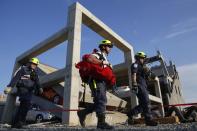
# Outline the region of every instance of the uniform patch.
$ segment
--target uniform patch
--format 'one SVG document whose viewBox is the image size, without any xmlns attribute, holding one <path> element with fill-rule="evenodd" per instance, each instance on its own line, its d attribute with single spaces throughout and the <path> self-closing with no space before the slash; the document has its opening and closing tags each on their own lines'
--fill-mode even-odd
<svg viewBox="0 0 197 131">
<path fill-rule="evenodd" d="M 134 64 L 134 68 L 137 68 L 138 66 L 138 64 Z"/>
<path fill-rule="evenodd" d="M 14 74 L 15 77 L 16 75 L 22 68 L 23 67 L 21 67 L 19 68 L 18 68 Z"/>
</svg>

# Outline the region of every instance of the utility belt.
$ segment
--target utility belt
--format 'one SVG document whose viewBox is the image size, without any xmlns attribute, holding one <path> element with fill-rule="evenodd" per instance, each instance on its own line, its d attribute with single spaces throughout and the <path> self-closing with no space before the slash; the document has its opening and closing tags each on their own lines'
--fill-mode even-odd
<svg viewBox="0 0 197 131">
<path fill-rule="evenodd" d="M 85 104 L 86 89 L 87 86 L 88 84 L 91 91 L 91 96 L 94 97 L 96 96 L 97 84 L 96 80 L 95 80 L 90 77 L 89 76 L 87 83 L 86 82 L 82 82 L 82 84 L 81 84 L 84 88 L 83 97 L 82 99 L 83 101 L 84 106 Z"/>
<path fill-rule="evenodd" d="M 144 76 L 138 76 L 136 77 L 137 81 L 147 80 L 146 79 L 146 77 Z"/>
<path fill-rule="evenodd" d="M 27 79 L 22 78 L 17 82 L 16 86 L 19 87 L 23 87 L 31 89 L 34 87 L 35 83 L 36 82 L 30 79 L 29 79 L 25 78 Z"/>
<path fill-rule="evenodd" d="M 23 87 L 18 87 L 19 94 L 24 94 L 32 92 L 32 88 L 31 91 L 29 88 Z"/>
<path fill-rule="evenodd" d="M 35 83 L 32 81 L 29 82 L 27 81 L 24 82 L 23 80 L 19 80 L 19 81 L 16 86 L 18 90 L 17 92 L 20 94 L 25 94 L 26 93 L 33 92 Z"/>
<path fill-rule="evenodd" d="M 97 89 L 97 83 L 101 83 L 105 81 L 101 80 L 98 80 L 91 77 L 90 77 L 88 81 L 88 83 L 91 89 L 92 87 L 93 90 Z"/>
<path fill-rule="evenodd" d="M 103 83 L 104 85 L 104 81 L 103 80 L 99 80 L 95 79 L 91 78 L 93 79 L 90 79 L 89 84 L 90 90 L 91 88 L 92 97 L 95 97 L 97 93 L 97 90 L 99 90 L 99 86 L 96 85 L 99 83 Z"/>
<path fill-rule="evenodd" d="M 137 78 L 137 83 L 140 84 L 148 82 L 147 81 L 147 79 L 142 77 L 138 77 L 140 78 Z"/>
</svg>

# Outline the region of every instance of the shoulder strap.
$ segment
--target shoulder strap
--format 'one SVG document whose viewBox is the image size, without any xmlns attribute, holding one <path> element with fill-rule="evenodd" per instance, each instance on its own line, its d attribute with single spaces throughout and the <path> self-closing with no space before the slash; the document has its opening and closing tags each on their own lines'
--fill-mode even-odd
<svg viewBox="0 0 197 131">
<path fill-rule="evenodd" d="M 99 56 L 99 60 L 105 60 L 104 56 L 100 53 L 97 52 L 96 54 Z"/>
<path fill-rule="evenodd" d="M 24 67 L 25 66 L 21 66 L 15 71 L 14 76 L 16 76 L 16 74 L 20 71 L 22 71 L 23 73 Z"/>
</svg>

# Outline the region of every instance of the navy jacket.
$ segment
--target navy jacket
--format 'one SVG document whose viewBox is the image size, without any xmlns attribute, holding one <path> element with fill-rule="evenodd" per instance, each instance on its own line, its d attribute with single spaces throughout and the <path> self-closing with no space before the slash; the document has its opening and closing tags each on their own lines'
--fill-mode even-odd
<svg viewBox="0 0 197 131">
<path fill-rule="evenodd" d="M 14 76 L 8 86 L 9 87 L 13 87 L 15 86 L 21 88 L 19 87 L 23 87 L 29 90 L 30 91 L 34 90 L 35 88 L 39 89 L 37 88 L 41 88 L 38 76 L 37 73 L 38 75 L 37 71 L 32 69 L 28 66 L 21 66 L 16 72 Z"/>
</svg>

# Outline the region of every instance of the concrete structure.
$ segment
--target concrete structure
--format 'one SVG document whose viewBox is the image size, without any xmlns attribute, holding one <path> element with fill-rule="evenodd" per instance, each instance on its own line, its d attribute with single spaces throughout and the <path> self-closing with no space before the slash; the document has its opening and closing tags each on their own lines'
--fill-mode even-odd
<svg viewBox="0 0 197 131">
<path fill-rule="evenodd" d="M 0 94 L 0 101 L 6 101 L 6 96 L 4 94 Z"/>
<path fill-rule="evenodd" d="M 165 115 L 164 113 L 163 102 L 161 93 L 160 84 L 159 80 L 155 80 L 157 81 L 150 81 L 149 84 L 151 83 L 154 86 L 150 87 L 154 90 L 154 93 L 149 94 L 149 99 L 150 99 L 152 104 L 157 105 L 161 107 L 160 110 L 161 115 L 163 116 Z M 129 77 L 127 73 L 128 72 L 128 68 L 123 64 L 119 64 L 121 65 L 116 65 L 114 69 L 115 75 L 116 73 L 117 81 L 117 86 L 129 85 L 129 79 L 128 79 Z M 132 107 L 135 106 L 135 103 L 139 102 L 135 99 L 132 99 L 132 100 L 130 104 L 131 104 Z M 132 97 L 133 98 L 133 94 L 132 95 L 131 93 Z M 140 117 L 139 115 L 136 117 Z"/>
<path fill-rule="evenodd" d="M 75 3 L 69 7 L 68 17 L 67 22 L 67 26 L 56 33 L 47 39 L 39 43 L 35 46 L 29 50 L 25 52 L 16 58 L 16 60 L 13 72 L 15 72 L 19 67 L 21 65 L 27 62 L 29 58 L 35 57 L 41 54 L 63 42 L 67 40 L 67 55 L 65 68 L 58 70 L 48 66 L 41 64 L 39 67 L 42 72 L 40 80 L 43 87 L 52 87 L 57 93 L 63 97 L 63 106 L 55 104 L 39 97 L 34 96 L 33 101 L 39 103 L 46 109 L 78 109 L 81 98 L 81 82 L 80 77 L 78 71 L 75 67 L 75 63 L 80 61 L 81 32 L 81 27 L 83 23 L 85 25 L 101 36 L 113 42 L 116 47 L 123 51 L 124 55 L 124 62 L 114 66 L 114 71 L 117 77 L 117 84 L 127 84 L 131 89 L 131 75 L 130 66 L 133 61 L 134 63 L 134 56 L 133 47 L 95 16 L 85 8 L 81 5 L 79 3 Z M 11 122 L 12 113 L 10 113 L 14 107 L 16 99 L 16 97 L 12 95 L 8 95 L 6 104 L 4 110 L 2 120 L 3 123 L 7 123 Z M 71 126 L 79 124 L 78 119 L 77 113 L 73 111 L 69 112 L 56 112 L 56 115 L 62 118 L 62 122 Z M 154 89 L 154 93 L 149 96 L 152 102 L 162 106 L 163 104 L 163 95 L 161 95 L 162 91 L 160 87 L 161 85 L 160 81 L 153 81 Z M 110 93 L 106 94 L 109 98 L 108 103 L 109 106 L 120 107 L 125 107 L 127 103 L 119 98 Z M 130 99 L 128 100 L 129 104 L 129 108 L 137 105 L 138 103 L 137 98 L 133 93 Z M 91 104 L 91 95 L 89 90 L 86 90 L 86 96 L 85 101 Z M 161 113 L 164 117 L 164 111 L 161 107 Z"/>
<path fill-rule="evenodd" d="M 0 115 L 0 119 L 2 116 L 2 114 L 4 107 L 6 99 L 6 96 L 2 94 L 0 94 L 0 113 L 1 111 Z M 1 123 L 1 120 L 0 121 Z"/>
<path fill-rule="evenodd" d="M 78 3 L 76 3 L 69 7 L 68 19 L 67 22 L 67 27 L 59 31 L 47 39 L 43 41 L 37 45 L 16 58 L 15 66 L 13 72 L 14 72 L 31 57 L 35 57 L 48 50 L 67 40 L 68 40 L 67 52 L 66 65 L 64 69 L 61 69 L 54 72 L 45 76 L 45 78 L 41 81 L 43 85 L 52 85 L 60 82 L 65 81 L 64 90 L 64 100 L 63 109 L 78 109 L 78 105 L 79 89 L 80 85 L 81 85 L 79 76 L 78 71 L 75 67 L 76 62 L 80 61 L 80 55 L 81 33 L 81 25 L 84 24 L 97 33 L 103 37 L 112 41 L 116 47 L 124 52 L 125 60 L 124 64 L 128 67 L 128 72 L 130 75 L 130 71 L 129 67 L 133 59 L 133 47 L 100 20 L 85 8 Z M 13 108 L 16 98 L 16 97 L 9 94 L 7 100 L 2 119 L 4 123 L 11 121 L 11 109 Z M 78 121 L 77 112 L 64 112 L 62 115 L 62 122 L 71 125 L 77 125 Z M 134 95 L 132 99 L 136 101 L 136 97 Z M 131 87 L 131 80 L 129 84 Z"/>
<path fill-rule="evenodd" d="M 163 102 L 165 105 L 181 103 L 183 103 L 185 102 L 183 98 L 182 90 L 182 86 L 179 77 L 179 75 L 176 69 L 176 67 L 170 60 L 170 64 L 169 65 L 165 67 L 168 73 L 166 75 L 164 72 L 164 66 L 161 65 L 159 66 L 152 67 L 153 72 L 159 76 L 160 83 L 161 89 L 162 94 Z"/>
<path fill-rule="evenodd" d="M 149 63 L 154 64 L 154 62 L 158 62 L 161 64 L 154 66 L 152 66 L 150 67 L 152 72 L 153 72 L 157 75 L 159 79 L 156 81 L 148 81 L 147 84 L 148 84 L 149 96 L 150 99 L 152 104 L 155 105 L 161 106 L 160 111 L 163 117 L 168 108 L 165 108 L 161 105 L 167 105 L 184 103 L 184 101 L 182 93 L 182 87 L 179 79 L 179 75 L 176 69 L 176 67 L 170 60 L 170 64 L 168 66 L 162 56 L 160 59 L 156 59 L 149 62 Z M 122 65 L 122 68 L 115 68 L 118 69 L 113 71 L 116 73 L 117 79 L 117 85 L 119 86 L 124 85 L 128 85 L 128 81 L 127 70 L 126 66 Z M 158 55 L 163 56 L 159 53 L 158 51 Z M 131 104 L 133 104 L 132 101 Z"/>
<path fill-rule="evenodd" d="M 43 97 L 34 96 L 32 102 L 35 103 L 39 104 L 42 109 L 46 110 L 59 109 L 63 109 L 62 105 L 58 105 L 53 103 L 53 101 L 48 101 L 50 100 L 43 99 Z M 119 98 L 108 92 L 107 93 L 107 97 L 108 99 L 107 106 L 110 106 L 120 108 L 125 108 L 127 103 L 127 102 Z M 78 102 L 93 103 L 91 96 L 91 92 L 89 88 L 85 88 L 85 99 L 83 99 L 84 87 L 80 86 L 79 89 L 79 95 Z M 45 81 L 47 79 L 45 79 L 47 75 L 45 74 L 50 74 L 58 70 L 54 68 L 47 65 L 41 64 L 39 66 L 40 72 L 40 76 L 41 82 Z M 64 82 L 63 82 L 52 85 L 47 85 L 41 84 L 44 85 L 43 88 L 52 88 L 59 96 L 63 98 L 64 94 Z M 55 115 L 61 118 L 62 112 L 54 112 Z"/>
</svg>

